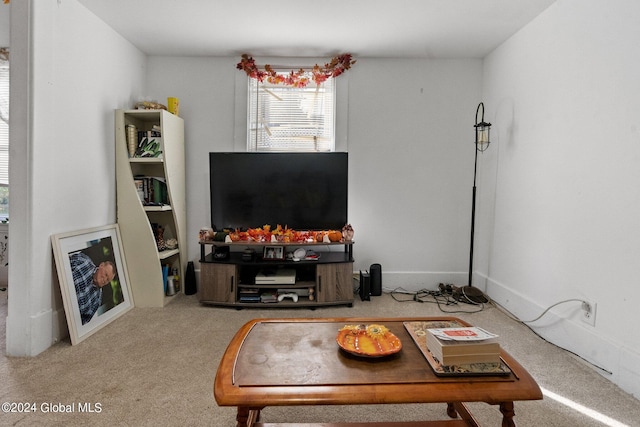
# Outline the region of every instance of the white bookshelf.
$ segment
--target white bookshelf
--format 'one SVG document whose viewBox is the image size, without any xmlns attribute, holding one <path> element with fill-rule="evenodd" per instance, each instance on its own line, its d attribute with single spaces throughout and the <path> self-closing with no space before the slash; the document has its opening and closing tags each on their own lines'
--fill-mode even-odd
<svg viewBox="0 0 640 427">
<path fill-rule="evenodd" d="M 120 230 L 123 250 L 129 272 L 130 287 L 132 291 L 135 305 L 141 307 L 163 307 L 173 298 L 165 295 L 162 266 L 168 264 L 171 270 L 175 268 L 179 271 L 181 291 L 183 288 L 183 277 L 186 265 L 186 222 L 184 124 L 183 119 L 163 110 L 116 110 L 115 117 L 117 220 Z M 157 158 L 131 158 L 128 151 L 126 125 L 134 124 L 138 130 L 151 130 L 154 125 L 160 128 L 162 144 L 162 156 Z M 169 204 L 160 206 L 145 206 L 140 199 L 133 178 L 138 175 L 163 177 L 166 181 Z M 157 223 L 165 228 L 164 236 L 165 241 L 174 237 L 178 242 L 177 249 L 158 251 L 151 223 Z"/>
</svg>

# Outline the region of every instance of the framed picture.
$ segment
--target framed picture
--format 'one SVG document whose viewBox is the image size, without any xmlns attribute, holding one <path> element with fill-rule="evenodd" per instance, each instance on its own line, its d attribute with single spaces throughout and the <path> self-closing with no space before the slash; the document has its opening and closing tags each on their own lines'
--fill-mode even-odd
<svg viewBox="0 0 640 427">
<path fill-rule="evenodd" d="M 54 256 L 72 345 L 77 344 L 134 307 L 130 289 L 127 268 L 120 244 L 120 236 L 118 224 L 59 234 L 51 235 Z"/>
<path fill-rule="evenodd" d="M 263 259 L 268 260 L 284 260 L 284 247 L 282 246 L 265 246 L 264 249 L 263 255 Z"/>
</svg>

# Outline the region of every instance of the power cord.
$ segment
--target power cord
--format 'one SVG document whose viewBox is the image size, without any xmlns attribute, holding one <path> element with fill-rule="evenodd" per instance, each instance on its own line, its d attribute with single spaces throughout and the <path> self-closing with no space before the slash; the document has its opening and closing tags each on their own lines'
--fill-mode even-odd
<svg viewBox="0 0 640 427">
<path fill-rule="evenodd" d="M 474 313 L 482 311 L 485 309 L 484 303 L 475 303 L 460 299 L 456 299 L 453 294 L 454 293 L 439 290 L 435 291 L 423 289 L 416 292 L 410 292 L 400 287 L 391 290 L 390 294 L 393 299 L 399 302 L 412 302 L 437 304 L 441 312 L 449 314 L 462 313 Z M 473 305 L 477 307 L 477 309 L 471 310 L 467 310 L 460 308 L 464 306 L 459 303 L 464 303 Z M 408 295 L 408 297 L 402 297 L 399 295 Z M 448 309 L 448 307 L 453 307 L 456 309 Z"/>
<path fill-rule="evenodd" d="M 543 337 L 528 324 L 536 321 L 543 317 L 552 308 L 564 303 L 575 302 L 585 303 L 585 301 L 580 299 L 566 299 L 558 302 L 550 306 L 542 312 L 539 316 L 532 320 L 525 321 L 521 320 L 516 316 L 505 308 L 498 304 L 494 304 L 494 306 L 505 314 L 512 320 L 521 323 L 537 336 L 545 342 L 569 353 L 582 360 L 595 368 L 607 374 L 612 375 L 612 372 L 588 360 L 576 353 L 563 347 L 549 341 Z"/>
<path fill-rule="evenodd" d="M 535 322 L 540 319 L 553 308 L 559 305 L 570 302 L 575 302 L 586 303 L 586 301 L 579 299 L 566 299 L 568 300 L 563 300 L 556 303 L 550 306 L 542 312 L 539 316 L 534 319 L 525 321 L 526 320 L 521 320 L 513 315 L 513 314 L 504 309 L 504 311 L 514 318 L 514 320 L 516 320 L 523 323 L 531 323 Z"/>
<path fill-rule="evenodd" d="M 390 294 L 395 301 L 403 302 L 436 303 L 441 311 L 445 313 L 474 313 L 482 311 L 486 308 L 484 303 L 464 302 L 468 304 L 477 305 L 481 307 L 476 311 L 460 310 L 449 311 L 442 308 L 442 305 L 446 306 L 457 305 L 460 301 L 453 298 L 453 288 L 444 285 L 444 291 L 441 286 L 438 291 L 422 290 L 415 292 L 410 292 L 400 287 L 391 291 Z M 548 307 L 535 319 L 523 321 L 500 305 L 490 300 L 487 304 L 492 305 L 507 315 L 512 320 L 522 324 L 538 337 L 547 343 L 567 352 L 582 360 L 597 369 L 612 376 L 612 372 L 587 360 L 583 357 L 574 352 L 547 340 L 532 328 L 529 324 L 535 322 L 540 319 L 553 308 L 561 304 L 572 302 L 586 303 L 581 299 L 566 299 L 558 302 Z M 410 295 L 410 298 L 399 298 L 398 295 Z M 433 301 L 429 300 L 430 297 Z"/>
</svg>

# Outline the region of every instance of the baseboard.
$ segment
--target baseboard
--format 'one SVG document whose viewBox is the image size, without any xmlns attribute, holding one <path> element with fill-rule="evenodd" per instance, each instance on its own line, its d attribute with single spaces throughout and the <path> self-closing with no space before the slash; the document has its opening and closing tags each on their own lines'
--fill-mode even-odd
<svg viewBox="0 0 640 427">
<path fill-rule="evenodd" d="M 54 310 L 52 314 L 52 343 L 56 343 L 68 337 L 69 337 L 69 332 L 64 309 L 60 309 L 58 310 Z"/>
<path fill-rule="evenodd" d="M 628 393 L 636 397 L 640 397 L 640 355 L 619 342 L 613 341 L 596 327 L 589 326 L 581 320 L 581 303 L 575 302 L 560 305 L 550 310 L 538 321 L 528 324 L 537 333 L 550 342 L 575 354 L 593 367 L 595 371 L 601 374 Z M 474 273 L 473 284 L 487 294 L 495 303 L 522 320 L 533 320 L 547 309 L 549 305 L 543 305 L 527 296 L 520 294 L 507 286 L 483 275 Z M 396 290 L 411 292 L 423 290 L 436 290 L 438 283 L 466 284 L 468 280 L 468 272 L 385 272 L 383 266 L 382 277 L 382 285 L 385 292 Z"/>
<path fill-rule="evenodd" d="M 638 398 L 640 398 L 640 373 L 639 369 L 640 363 L 640 354 L 637 353 L 623 346 L 620 350 L 620 361 L 619 372 L 615 375 L 616 379 L 615 383 L 621 387 L 624 390 Z"/>
<path fill-rule="evenodd" d="M 15 319 L 10 316 L 6 316 L 7 329 L 7 333 L 6 337 L 7 343 L 6 351 L 8 356 L 26 357 L 35 356 L 46 350 L 54 344 L 68 336 L 68 330 L 64 310 L 47 310 L 28 317 L 26 323 L 24 318 L 17 318 Z M 23 341 L 22 336 L 28 335 L 25 330 L 31 331 L 30 340 L 27 342 Z M 20 326 L 13 326 L 14 319 Z"/>
<path fill-rule="evenodd" d="M 640 397 L 640 355 L 627 348 L 621 343 L 612 340 L 596 328 L 586 324 L 580 319 L 581 313 L 581 304 L 577 302 L 560 305 L 550 310 L 538 321 L 526 324 L 546 340 L 575 354 L 593 366 L 596 371 L 610 380 L 624 390 L 636 397 Z M 483 277 L 486 284 L 485 291 L 494 302 L 521 320 L 527 321 L 535 319 L 549 307 L 542 305 L 528 297 L 514 291 L 507 286 L 489 278 Z"/>
</svg>

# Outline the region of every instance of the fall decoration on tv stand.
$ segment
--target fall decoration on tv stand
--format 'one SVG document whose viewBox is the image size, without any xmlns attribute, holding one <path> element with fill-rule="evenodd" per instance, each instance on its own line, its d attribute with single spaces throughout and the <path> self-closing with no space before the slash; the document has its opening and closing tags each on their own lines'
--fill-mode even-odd
<svg viewBox="0 0 640 427">
<path fill-rule="evenodd" d="M 255 228 L 250 228 L 244 231 L 236 229 L 237 230 L 214 231 L 201 230 L 199 234 L 199 240 L 204 241 L 213 240 L 217 241 L 238 242 L 295 243 L 337 243 L 345 241 L 341 230 L 335 230 L 313 231 L 307 230 L 303 231 L 295 230 L 279 225 L 273 230 L 269 224 Z"/>
<path fill-rule="evenodd" d="M 318 85 L 332 77 L 337 77 L 349 69 L 357 61 L 352 59 L 352 55 L 347 53 L 339 56 L 333 57 L 331 61 L 321 66 L 317 64 L 310 70 L 299 69 L 297 72 L 293 70 L 287 74 L 279 74 L 268 64 L 264 65 L 264 70 L 260 70 L 252 56 L 243 53 L 241 61 L 237 65 L 237 69 L 245 72 L 249 77 L 257 79 L 261 82 L 266 81 L 272 84 L 280 84 L 302 88 L 307 86 L 312 79 Z"/>
</svg>

